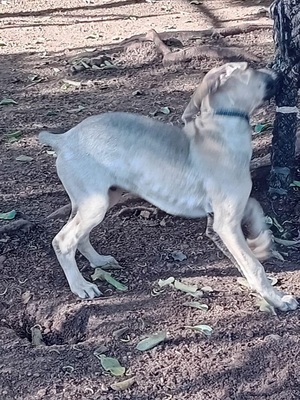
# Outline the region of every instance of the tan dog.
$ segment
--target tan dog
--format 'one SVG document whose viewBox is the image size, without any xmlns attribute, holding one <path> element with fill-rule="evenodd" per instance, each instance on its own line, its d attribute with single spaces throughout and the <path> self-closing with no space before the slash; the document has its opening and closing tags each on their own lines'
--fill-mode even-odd
<svg viewBox="0 0 300 400">
<path fill-rule="evenodd" d="M 249 69 L 246 63 L 230 63 L 209 72 L 194 95 L 183 116 L 186 126 L 184 130 L 139 115 L 115 112 L 90 117 L 62 135 L 41 132 L 39 138 L 42 143 L 52 146 L 57 153 L 57 172 L 71 200 L 73 216 L 53 240 L 53 247 L 66 276 L 72 292 L 83 298 L 93 298 L 101 294 L 97 286 L 85 280 L 79 271 L 75 259 L 76 248 L 88 259 L 93 268 L 116 262 L 113 257 L 98 254 L 89 241 L 90 231 L 103 220 L 108 209 L 117 203 L 123 190 L 134 193 L 170 214 L 196 218 L 214 214 L 214 230 L 228 249 L 230 256 L 248 281 L 250 286 L 275 307 L 284 311 L 296 309 L 298 303 L 292 296 L 283 294 L 272 287 L 262 266 L 254 254 L 264 257 L 271 240 L 264 225 L 262 211 L 258 203 L 249 197 L 252 185 L 249 169 L 251 154 L 251 130 L 248 117 L 263 101 L 274 94 L 275 78 L 269 71 Z M 248 246 L 242 232 L 242 220 L 248 224 L 250 241 Z M 201 108 L 201 114 L 192 122 L 192 116 Z"/>
</svg>

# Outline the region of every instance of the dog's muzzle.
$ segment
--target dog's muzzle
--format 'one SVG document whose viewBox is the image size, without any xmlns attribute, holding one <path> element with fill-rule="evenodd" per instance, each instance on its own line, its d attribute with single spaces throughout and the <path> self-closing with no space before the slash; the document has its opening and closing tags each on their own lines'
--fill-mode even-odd
<svg viewBox="0 0 300 400">
<path fill-rule="evenodd" d="M 276 93 L 278 86 L 278 77 L 276 73 L 274 71 L 265 69 L 266 70 L 261 70 L 261 72 L 264 76 L 263 77 L 265 84 L 265 93 L 264 100 L 268 100 L 272 98 Z"/>
</svg>

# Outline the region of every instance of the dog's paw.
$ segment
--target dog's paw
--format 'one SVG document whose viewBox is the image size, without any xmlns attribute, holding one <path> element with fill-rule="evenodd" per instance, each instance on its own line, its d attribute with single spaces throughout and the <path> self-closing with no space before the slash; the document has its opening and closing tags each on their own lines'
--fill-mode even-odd
<svg viewBox="0 0 300 400">
<path fill-rule="evenodd" d="M 83 279 L 82 281 L 74 283 L 72 286 L 70 284 L 71 290 L 75 295 L 76 295 L 83 299 L 92 299 L 96 297 L 98 297 L 102 294 L 101 292 L 96 285 L 87 281 Z"/>
<path fill-rule="evenodd" d="M 282 311 L 289 311 L 296 310 L 299 304 L 298 302 L 293 296 L 289 295 L 283 295 L 281 299 L 282 303 L 282 307 L 280 307 L 278 308 Z"/>
</svg>

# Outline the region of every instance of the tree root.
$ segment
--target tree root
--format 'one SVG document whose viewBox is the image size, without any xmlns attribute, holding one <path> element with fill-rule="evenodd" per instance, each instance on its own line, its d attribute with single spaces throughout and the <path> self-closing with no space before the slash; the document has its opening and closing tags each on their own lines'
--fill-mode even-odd
<svg viewBox="0 0 300 400">
<path fill-rule="evenodd" d="M 240 24 L 236 26 L 217 29 L 208 29 L 197 31 L 178 31 L 162 32 L 157 35 L 163 40 L 167 40 L 172 38 L 176 38 L 182 40 L 192 40 L 201 39 L 207 37 L 225 37 L 248 33 L 258 30 L 267 30 L 272 29 L 273 23 L 269 23 L 261 25 L 259 24 Z M 146 38 L 147 34 L 137 34 L 139 35 L 134 35 L 129 38 L 123 40 L 119 45 L 125 47 L 135 41 L 139 41 L 141 42 L 150 40 Z"/>
<path fill-rule="evenodd" d="M 187 47 L 181 50 L 172 52 L 170 48 L 164 43 L 158 33 L 154 29 L 150 29 L 145 36 L 145 40 L 152 41 L 156 47 L 158 53 L 162 54 L 163 58 L 162 62 L 164 66 L 167 66 L 178 63 L 187 62 L 194 58 L 205 57 L 220 59 L 237 60 L 242 60 L 253 61 L 257 62 L 260 61 L 260 58 L 253 54 L 244 51 L 240 48 L 236 47 L 224 47 L 209 45 L 203 45 L 197 46 Z"/>
</svg>

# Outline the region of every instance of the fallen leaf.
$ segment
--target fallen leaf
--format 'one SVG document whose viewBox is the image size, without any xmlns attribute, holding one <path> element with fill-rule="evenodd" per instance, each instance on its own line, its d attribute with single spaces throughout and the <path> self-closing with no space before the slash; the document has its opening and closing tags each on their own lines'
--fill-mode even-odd
<svg viewBox="0 0 300 400">
<path fill-rule="evenodd" d="M 15 131 L 11 133 L 9 133 L 5 135 L 7 139 L 7 141 L 12 142 L 18 141 L 21 137 L 22 136 L 22 132 L 20 130 L 16 130 L 18 131 Z"/>
<path fill-rule="evenodd" d="M 100 362 L 104 370 L 110 373 L 114 376 L 122 376 L 124 375 L 126 370 L 125 367 L 122 367 L 119 362 L 116 358 L 108 357 L 106 355 L 102 354 L 99 356 Z"/>
<path fill-rule="evenodd" d="M 96 268 L 94 274 L 91 275 L 92 280 L 94 281 L 98 279 L 104 280 L 116 288 L 117 290 L 122 291 L 127 291 L 128 289 L 129 288 L 125 285 L 114 279 L 110 273 L 100 268 Z"/>
<path fill-rule="evenodd" d="M 29 156 L 23 155 L 19 155 L 21 156 L 16 157 L 16 161 L 26 162 L 30 162 L 33 161 L 33 158 Z"/>
<path fill-rule="evenodd" d="M 171 111 L 170 111 L 169 107 L 162 107 L 159 109 L 159 113 L 160 112 L 166 115 L 169 115 Z"/>
<path fill-rule="evenodd" d="M 278 279 L 275 277 L 267 277 L 269 281 L 270 280 L 272 286 L 274 286 L 278 283 Z"/>
<path fill-rule="evenodd" d="M 186 302 L 182 304 L 185 306 L 190 307 L 202 310 L 202 311 L 206 311 L 208 310 L 208 306 L 206 304 L 202 304 L 196 301 L 192 301 L 190 302 Z"/>
<path fill-rule="evenodd" d="M 186 326 L 186 328 L 189 328 L 201 333 L 205 334 L 203 335 L 210 337 L 213 331 L 213 330 L 210 326 L 206 325 L 197 325 L 193 326 Z"/>
<path fill-rule="evenodd" d="M 78 113 L 84 110 L 86 107 L 85 107 L 81 105 L 80 104 L 77 108 L 73 109 L 67 110 L 68 113 Z"/>
<path fill-rule="evenodd" d="M 111 389 L 115 390 L 116 391 L 122 391 L 127 389 L 131 387 L 136 381 L 135 377 L 132 377 L 123 381 L 114 383 L 115 384 L 110 385 Z"/>
<path fill-rule="evenodd" d="M 21 299 L 22 303 L 26 305 L 30 300 L 32 297 L 32 295 L 30 291 L 26 291 L 21 295 Z"/>
<path fill-rule="evenodd" d="M 255 125 L 254 131 L 256 134 L 260 134 L 261 133 L 269 128 L 273 127 L 271 126 L 273 125 L 266 123 L 268 124 L 264 124 L 258 123 L 260 124 Z"/>
<path fill-rule="evenodd" d="M 33 82 L 36 81 L 40 81 L 41 79 L 42 78 L 38 75 L 37 74 L 33 75 L 30 75 L 29 74 L 28 79 Z"/>
<path fill-rule="evenodd" d="M 146 219 L 149 219 L 151 214 L 149 211 L 144 210 L 140 212 L 140 216 Z"/>
<path fill-rule="evenodd" d="M 4 42 L 5 41 L 0 40 L 0 47 L 4 47 L 8 45 Z"/>
<path fill-rule="evenodd" d="M 242 277 L 238 277 L 237 280 L 237 281 L 240 285 L 245 287 L 250 288 L 250 287 L 247 280 L 246 279 Z"/>
<path fill-rule="evenodd" d="M 199 298 L 203 297 L 204 293 L 200 290 L 195 291 L 197 292 L 186 293 L 187 296 L 190 296 L 194 298 Z"/>
<path fill-rule="evenodd" d="M 270 313 L 275 316 L 277 315 L 277 314 L 274 307 L 268 303 L 265 299 L 261 298 L 258 298 L 256 301 L 257 305 L 259 306 L 259 310 L 263 312 Z"/>
<path fill-rule="evenodd" d="M 118 67 L 114 64 L 106 60 L 104 62 L 104 66 L 100 68 L 103 69 L 117 69 Z"/>
<path fill-rule="evenodd" d="M 193 5 L 201 5 L 202 3 L 202 1 L 194 0 L 190 1 L 190 4 Z"/>
<path fill-rule="evenodd" d="M 127 326 L 122 328 L 121 328 L 113 332 L 113 337 L 117 339 L 120 339 L 123 335 L 129 331 L 129 327 Z"/>
<path fill-rule="evenodd" d="M 141 351 L 145 351 L 149 350 L 153 348 L 159 344 L 165 341 L 167 336 L 166 331 L 162 331 L 155 334 L 151 335 L 146 338 L 142 340 L 137 344 L 136 348 Z"/>
<path fill-rule="evenodd" d="M 170 285 L 175 281 L 174 277 L 170 277 L 165 280 L 159 279 L 158 284 L 159 287 L 169 286 Z"/>
<path fill-rule="evenodd" d="M 3 98 L 0 102 L 0 105 L 16 105 L 18 104 L 15 100 L 7 98 L 4 99 Z"/>
<path fill-rule="evenodd" d="M 49 155 L 53 155 L 51 156 L 56 157 L 56 152 L 53 150 L 48 150 L 45 152 Z"/>
<path fill-rule="evenodd" d="M 273 221 L 271 217 L 267 216 L 266 215 L 264 219 L 267 226 L 269 228 L 273 225 Z"/>
<path fill-rule="evenodd" d="M 209 286 L 205 286 L 201 288 L 201 292 L 202 291 L 206 293 L 212 293 L 214 290 Z"/>
<path fill-rule="evenodd" d="M 171 253 L 171 257 L 175 260 L 173 261 L 180 261 L 180 262 L 188 258 L 187 257 L 182 251 L 174 251 Z"/>
<path fill-rule="evenodd" d="M 289 247 L 290 246 L 298 246 L 300 244 L 300 240 L 296 241 L 291 240 L 287 240 L 274 237 L 274 241 L 279 244 L 285 246 Z"/>
<path fill-rule="evenodd" d="M 174 287 L 179 290 L 186 293 L 195 293 L 197 290 L 198 289 L 196 285 L 191 285 L 185 284 L 177 280 L 175 280 L 174 283 Z"/>
<path fill-rule="evenodd" d="M 277 251 L 273 249 L 271 251 L 271 256 L 273 256 L 275 258 L 280 260 L 281 261 L 285 261 L 284 257 Z"/>
<path fill-rule="evenodd" d="M 100 361 L 101 355 L 102 355 L 107 352 L 108 352 L 109 349 L 104 345 L 100 345 L 98 348 L 97 347 L 93 353 Z"/>
<path fill-rule="evenodd" d="M 37 325 L 31 328 L 32 345 L 35 346 L 40 346 L 45 345 L 44 341 L 43 340 L 42 334 L 41 327 Z"/>
<path fill-rule="evenodd" d="M 275 217 L 273 217 L 273 223 L 276 228 L 277 228 L 280 233 L 283 233 L 284 232 L 284 228 L 282 227 Z"/>
<path fill-rule="evenodd" d="M 300 187 L 300 181 L 295 180 L 289 185 L 292 187 Z"/>
<path fill-rule="evenodd" d="M 4 213 L 0 213 L 0 219 L 5 220 L 10 220 L 14 219 L 16 215 L 16 211 L 15 210 L 11 210 L 11 211 Z"/>
<path fill-rule="evenodd" d="M 81 82 L 65 79 L 64 78 L 63 82 L 67 87 L 69 86 L 73 86 L 79 88 L 80 88 L 82 84 Z"/>
</svg>

